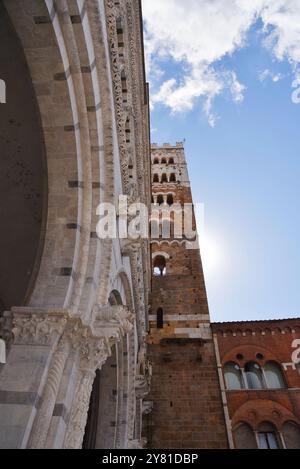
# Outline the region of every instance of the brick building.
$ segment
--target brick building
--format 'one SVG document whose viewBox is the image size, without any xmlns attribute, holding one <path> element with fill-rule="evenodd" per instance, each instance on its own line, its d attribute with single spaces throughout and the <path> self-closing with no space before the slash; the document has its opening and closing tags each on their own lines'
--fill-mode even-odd
<svg viewBox="0 0 300 469">
<path fill-rule="evenodd" d="M 220 384 L 229 443 L 231 448 L 288 448 L 300 448 L 300 364 L 296 364 L 300 357 L 300 319 L 285 319 L 283 320 L 257 321 L 214 323 L 212 327 L 218 365 Z"/>
<path fill-rule="evenodd" d="M 177 142 L 176 146 L 166 145 L 162 147 L 152 146 L 152 201 L 155 207 L 161 207 L 160 232 L 157 238 L 151 240 L 152 269 L 153 267 L 151 312 L 149 316 L 150 330 L 148 338 L 148 355 L 152 365 L 151 391 L 147 399 L 153 402 L 153 409 L 145 420 L 145 431 L 150 448 L 227 448 L 227 441 L 211 329 L 205 285 L 200 256 L 198 249 L 188 249 L 185 236 L 181 238 L 171 222 L 170 238 L 163 230 L 164 226 L 163 208 L 174 203 L 181 206 L 192 203 L 192 197 L 183 145 Z"/>
</svg>

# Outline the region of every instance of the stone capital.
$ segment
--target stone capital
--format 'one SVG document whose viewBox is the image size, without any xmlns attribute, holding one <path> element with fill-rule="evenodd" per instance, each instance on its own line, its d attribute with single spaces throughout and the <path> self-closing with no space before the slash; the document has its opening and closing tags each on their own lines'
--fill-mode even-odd
<svg viewBox="0 0 300 469">
<path fill-rule="evenodd" d="M 13 307 L 11 311 L 12 332 L 13 338 L 13 344 L 40 345 L 51 345 L 55 338 L 61 335 L 71 314 L 66 310 L 44 310 L 36 308 L 24 307 Z"/>
<path fill-rule="evenodd" d="M 112 306 L 108 305 L 103 307 L 97 306 L 95 313 L 95 320 L 93 324 L 93 331 L 95 335 L 101 335 L 107 339 L 113 341 L 120 340 L 120 338 L 128 333 L 132 330 L 134 322 L 134 315 L 129 309 L 129 308 L 123 305 L 118 305 Z"/>
</svg>

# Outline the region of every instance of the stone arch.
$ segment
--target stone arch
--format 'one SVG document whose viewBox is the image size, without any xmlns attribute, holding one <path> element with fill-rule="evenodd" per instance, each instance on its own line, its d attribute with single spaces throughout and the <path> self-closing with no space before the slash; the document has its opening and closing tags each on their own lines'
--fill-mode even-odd
<svg viewBox="0 0 300 469">
<path fill-rule="evenodd" d="M 170 256 L 167 252 L 163 251 L 157 251 L 153 253 L 152 254 L 152 260 L 153 260 L 158 256 L 163 256 L 167 261 L 170 257 Z"/>
<path fill-rule="evenodd" d="M 112 108 L 112 91 L 109 85 L 109 58 L 102 39 L 102 24 L 98 1 L 86 1 L 86 13 L 79 32 L 72 25 L 71 16 L 78 13 L 75 3 L 69 11 L 66 0 L 57 0 L 55 10 L 51 2 L 24 2 L 20 0 L 10 1 L 4 0 L 4 4 L 20 39 L 30 71 L 40 110 L 46 150 L 49 180 L 48 217 L 43 255 L 35 287 L 29 301 L 29 306 L 70 308 L 74 311 L 81 309 L 86 310 L 89 317 L 94 303 L 106 304 L 108 295 L 108 274 L 110 266 L 111 244 L 109 240 L 101 242 L 91 235 L 92 215 L 99 201 L 112 201 L 114 183 L 112 122 L 114 118 Z"/>
<path fill-rule="evenodd" d="M 243 344 L 242 343 L 229 350 L 222 358 L 222 363 L 225 363 L 229 361 L 234 361 L 237 354 L 242 354 L 244 358 L 240 361 L 240 365 L 243 367 L 247 362 L 252 361 L 257 362 L 256 354 L 261 351 L 265 358 L 259 363 L 262 367 L 266 361 L 274 361 L 280 363 L 280 361 L 276 354 L 271 350 L 265 347 L 260 345 L 258 346 L 247 343 Z M 225 333 L 229 333 L 228 329 Z M 232 334 L 232 331 L 229 332 Z"/>
<path fill-rule="evenodd" d="M 296 421 L 299 425 L 299 421 L 290 410 L 278 402 L 267 399 L 252 399 L 241 405 L 235 412 L 232 417 L 232 427 L 234 428 L 237 423 L 241 421 L 244 421 L 250 424 L 255 431 L 257 431 L 260 423 L 264 421 L 270 421 L 279 431 L 286 420 Z M 252 415 L 251 420 L 249 420 L 249 415 Z"/>
</svg>

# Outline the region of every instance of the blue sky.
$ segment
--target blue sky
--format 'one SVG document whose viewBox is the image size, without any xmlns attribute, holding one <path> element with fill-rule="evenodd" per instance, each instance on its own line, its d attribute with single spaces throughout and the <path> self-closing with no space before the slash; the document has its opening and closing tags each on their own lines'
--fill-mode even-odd
<svg viewBox="0 0 300 469">
<path fill-rule="evenodd" d="M 159 143 L 187 140 L 185 145 L 194 202 L 205 205 L 205 244 L 202 251 L 211 316 L 214 321 L 279 318 L 300 316 L 300 251 L 299 247 L 300 233 L 300 131 L 300 105 L 292 102 L 292 82 L 298 78 L 298 56 L 294 46 L 300 32 L 294 24 L 295 1 L 284 0 L 293 8 L 287 12 L 269 11 L 268 0 L 257 0 L 258 7 L 267 9 L 248 12 L 235 10 L 236 35 L 222 27 L 226 19 L 221 0 L 216 0 L 215 5 L 219 4 L 219 11 L 205 10 L 206 0 L 187 0 L 191 7 L 195 6 L 194 15 L 209 14 L 203 21 L 211 23 L 203 40 L 209 43 L 215 16 L 219 34 L 211 40 L 213 52 L 209 58 L 203 53 L 190 60 L 188 45 L 188 32 L 183 42 L 166 46 L 166 40 L 178 42 L 185 32 L 180 30 L 182 19 L 177 9 L 179 0 L 162 0 L 171 6 L 174 16 L 172 31 L 163 20 L 153 22 L 159 10 L 163 16 L 162 2 L 144 0 L 148 69 L 153 105 L 151 116 L 152 141 Z M 288 24 L 289 40 L 276 34 L 288 20 L 294 22 Z M 194 85 L 187 90 L 186 84 L 192 75 L 198 83 L 202 80 L 200 92 Z M 174 80 L 166 93 L 160 91 L 168 80 Z M 174 52 L 182 47 L 180 55 L 175 57 Z M 173 30 L 177 27 L 179 32 L 175 36 Z M 275 3 L 279 5 L 281 0 L 271 0 Z M 297 25 L 300 25 L 300 7 Z"/>
</svg>

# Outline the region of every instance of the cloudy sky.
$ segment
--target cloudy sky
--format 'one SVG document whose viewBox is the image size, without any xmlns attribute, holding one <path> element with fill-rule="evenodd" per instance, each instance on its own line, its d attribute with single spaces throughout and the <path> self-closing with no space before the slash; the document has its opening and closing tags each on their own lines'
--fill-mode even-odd
<svg viewBox="0 0 300 469">
<path fill-rule="evenodd" d="M 152 141 L 160 143 L 186 140 L 185 144 L 194 199 L 194 203 L 203 203 L 205 207 L 205 230 L 203 236 L 202 251 L 212 320 L 256 319 L 300 316 L 300 137 L 300 0 L 143 0 L 147 73 L 151 91 L 152 123 Z"/>
</svg>

